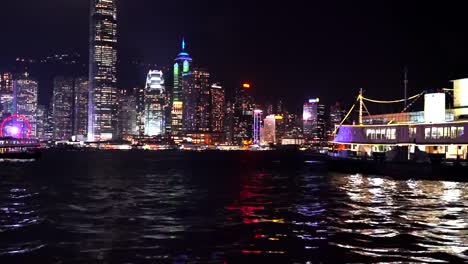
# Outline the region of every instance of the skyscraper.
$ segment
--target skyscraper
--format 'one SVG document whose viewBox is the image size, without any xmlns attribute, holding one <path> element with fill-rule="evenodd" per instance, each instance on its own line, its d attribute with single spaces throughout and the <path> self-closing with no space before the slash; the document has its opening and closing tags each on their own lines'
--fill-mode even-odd
<svg viewBox="0 0 468 264">
<path fill-rule="evenodd" d="M 70 139 L 72 135 L 73 123 L 73 103 L 74 99 L 73 95 L 74 85 L 74 78 L 56 77 L 54 80 L 54 88 L 52 102 L 53 109 L 52 111 L 54 130 L 54 139 L 59 140 L 66 140 Z"/>
<path fill-rule="evenodd" d="M 183 85 L 183 81 L 184 75 L 189 74 L 190 70 L 192 59 L 186 51 L 186 44 L 184 38 L 182 41 L 182 50 L 175 59 L 175 63 L 173 68 L 174 80 L 172 95 L 171 117 L 172 123 L 172 134 L 175 136 L 181 136 L 183 129 L 183 122 L 184 104 L 185 104 L 183 96 L 184 90 Z"/>
<path fill-rule="evenodd" d="M 233 143 L 241 146 L 244 142 L 248 142 L 253 141 L 253 115 L 254 107 L 253 98 L 250 91 L 251 87 L 250 84 L 244 84 L 236 93 L 235 101 L 234 106 L 233 131 Z"/>
<path fill-rule="evenodd" d="M 276 142 L 276 124 L 275 115 L 268 115 L 264 120 L 264 125 L 262 131 L 262 143 L 265 144 L 275 144 Z"/>
<path fill-rule="evenodd" d="M 90 29 L 90 47 L 89 70 L 89 84 L 90 82 L 89 97 L 88 126 L 88 140 L 94 141 L 111 139 L 115 136 L 117 125 L 116 127 L 117 97 L 117 79 L 116 75 L 117 71 L 116 67 L 117 61 L 117 11 L 116 0 L 91 0 Z"/>
<path fill-rule="evenodd" d="M 257 144 L 257 145 L 261 143 L 261 133 L 262 121 L 262 117 L 263 111 L 258 109 L 256 110 L 254 110 L 254 114 L 253 133 L 253 144 Z"/>
<path fill-rule="evenodd" d="M 136 131 L 137 135 L 142 136 L 144 135 L 145 129 L 144 124 L 145 126 L 145 88 L 143 87 L 135 87 L 133 90 L 133 94 L 135 98 L 136 110 Z"/>
<path fill-rule="evenodd" d="M 315 99 L 311 99 L 304 104 L 303 111 L 303 129 L 304 137 L 315 142 L 320 142 L 324 141 L 325 133 L 325 105 L 318 103 L 320 102 L 319 98 Z"/>
<path fill-rule="evenodd" d="M 225 108 L 225 93 L 223 87 L 218 84 L 213 84 L 210 91 L 211 97 L 211 114 L 210 118 L 211 126 L 211 132 L 224 132 Z"/>
<path fill-rule="evenodd" d="M 1 118 L 5 117 L 13 112 L 13 77 L 12 73 L 6 72 L 2 73 L 0 73 L 0 118 Z"/>
<path fill-rule="evenodd" d="M 87 134 L 88 112 L 89 107 L 88 106 L 89 84 L 89 80 L 86 78 L 76 78 L 74 84 L 74 104 L 73 127 L 73 135 L 75 135 L 83 138 Z"/>
<path fill-rule="evenodd" d="M 45 131 L 46 131 L 47 115 L 46 117 L 47 111 L 47 107 L 44 105 L 39 105 L 37 106 L 36 117 L 36 124 L 37 122 L 36 129 L 36 137 L 42 140 L 47 139 Z"/>
<path fill-rule="evenodd" d="M 145 92 L 145 99 L 144 132 L 145 136 L 161 136 L 165 134 L 165 106 L 166 104 L 165 99 L 166 97 L 164 83 L 163 72 L 156 70 L 150 70 L 148 74 L 146 83 Z"/>
<path fill-rule="evenodd" d="M 14 92 L 13 101 L 13 105 L 14 113 L 19 114 L 24 116 L 28 119 L 31 126 L 31 134 L 34 138 L 36 135 L 36 114 L 38 102 L 38 84 L 36 80 L 31 79 L 26 72 L 22 77 L 18 79 L 13 82 L 13 88 Z"/>
<path fill-rule="evenodd" d="M 210 74 L 204 70 L 196 69 L 184 75 L 183 84 L 183 96 L 184 100 L 183 117 L 183 132 L 210 132 L 210 109 L 211 101 L 210 92 L 211 88 L 210 81 Z"/>
<path fill-rule="evenodd" d="M 121 137 L 130 135 L 134 135 L 138 134 L 137 129 L 137 118 L 136 101 L 136 97 L 131 93 L 126 90 L 121 90 L 119 96 L 119 112 L 118 116 L 119 122 L 118 121 L 119 127 L 119 133 Z"/>
</svg>

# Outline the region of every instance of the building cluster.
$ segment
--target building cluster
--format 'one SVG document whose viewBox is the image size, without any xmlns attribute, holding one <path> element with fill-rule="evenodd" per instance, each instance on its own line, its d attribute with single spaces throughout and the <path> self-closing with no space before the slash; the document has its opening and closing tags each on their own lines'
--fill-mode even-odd
<svg viewBox="0 0 468 264">
<path fill-rule="evenodd" d="M 209 71 L 196 65 L 188 53 L 185 40 L 182 40 L 181 51 L 177 55 L 170 70 L 163 68 L 151 68 L 139 86 L 131 89 L 119 89 L 117 79 L 117 8 L 115 0 L 93 0 L 90 15 L 90 51 L 87 69 L 88 75 L 79 66 L 80 57 L 76 55 L 54 55 L 38 61 L 17 58 L 17 64 L 52 65 L 46 72 L 53 88 L 49 104 L 38 104 L 38 87 L 43 78 L 35 79 L 28 74 L 28 66 L 0 73 L 0 113 L 3 120 L 11 115 L 22 116 L 13 120 L 31 136 L 44 140 L 62 141 L 67 140 L 95 142 L 122 139 L 129 139 L 139 142 L 199 144 L 258 145 L 301 144 L 307 143 L 320 144 L 327 141 L 333 130 L 341 121 L 343 113 L 338 104 L 330 107 L 329 120 L 325 119 L 325 106 L 317 99 L 308 100 L 304 105 L 302 116 L 287 111 L 281 100 L 274 104 L 261 105 L 256 102 L 252 94 L 253 86 L 248 83 L 236 88 L 232 100 L 227 99 L 224 87 L 212 75 Z"/>
</svg>

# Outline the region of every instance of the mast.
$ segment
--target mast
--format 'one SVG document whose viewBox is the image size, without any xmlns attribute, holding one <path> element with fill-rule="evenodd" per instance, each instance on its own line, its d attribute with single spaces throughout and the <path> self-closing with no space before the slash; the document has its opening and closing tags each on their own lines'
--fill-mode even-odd
<svg viewBox="0 0 468 264">
<path fill-rule="evenodd" d="M 362 125 L 363 123 L 363 90 L 364 89 L 360 88 L 359 97 L 359 125 Z"/>
<path fill-rule="evenodd" d="M 404 109 L 408 108 L 407 107 L 407 103 L 408 99 L 407 95 L 408 81 L 408 70 L 406 66 L 405 65 L 404 72 Z"/>
</svg>

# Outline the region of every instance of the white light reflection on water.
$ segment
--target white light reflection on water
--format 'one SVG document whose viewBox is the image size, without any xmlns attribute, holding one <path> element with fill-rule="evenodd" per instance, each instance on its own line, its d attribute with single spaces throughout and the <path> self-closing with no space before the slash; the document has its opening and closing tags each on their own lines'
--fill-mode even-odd
<svg viewBox="0 0 468 264">
<path fill-rule="evenodd" d="M 350 200 L 343 203 L 349 207 L 349 211 L 331 208 L 340 216 L 337 227 L 332 228 L 339 236 L 357 237 L 344 243 L 339 241 L 330 242 L 341 248 L 352 249 L 357 254 L 373 257 L 388 257 L 396 260 L 442 262 L 446 261 L 443 256 L 438 254 L 447 254 L 459 260 L 468 261 L 468 201 L 467 197 L 468 189 L 468 183 L 432 181 L 419 181 L 415 180 L 399 181 L 384 177 L 369 177 L 361 175 L 333 175 L 331 181 L 336 186 L 338 193 L 344 191 Z M 373 238 L 379 238 L 381 243 L 372 243 Z"/>
</svg>

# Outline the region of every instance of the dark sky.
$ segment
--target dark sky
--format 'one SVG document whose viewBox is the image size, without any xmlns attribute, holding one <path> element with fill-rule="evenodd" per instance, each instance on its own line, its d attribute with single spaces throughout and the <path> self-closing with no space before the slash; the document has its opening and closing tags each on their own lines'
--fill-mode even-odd
<svg viewBox="0 0 468 264">
<path fill-rule="evenodd" d="M 150 63 L 170 66 L 178 50 L 181 36 L 186 35 L 189 51 L 196 65 L 208 68 L 229 90 L 245 80 L 252 82 L 260 98 L 283 97 L 288 105 L 300 107 L 303 100 L 309 97 L 322 97 L 326 102 L 341 101 L 349 103 L 361 87 L 365 88 L 367 96 L 377 98 L 401 98 L 403 93 L 402 84 L 402 70 L 405 65 L 409 67 L 410 93 L 449 86 L 449 79 L 468 76 L 468 24 L 462 2 L 448 1 L 433 4 L 428 1 L 281 1 L 277 4 L 272 1 L 216 0 L 212 1 L 180 0 L 119 0 L 119 57 L 123 65 L 135 58 Z M 78 51 L 86 56 L 88 41 L 88 0 L 15 0 L 2 3 L 0 21 L 0 66 L 5 66 L 10 58 L 17 56 L 39 57 L 59 52 Z M 123 86 L 130 77 L 121 69 L 119 77 Z"/>
</svg>

